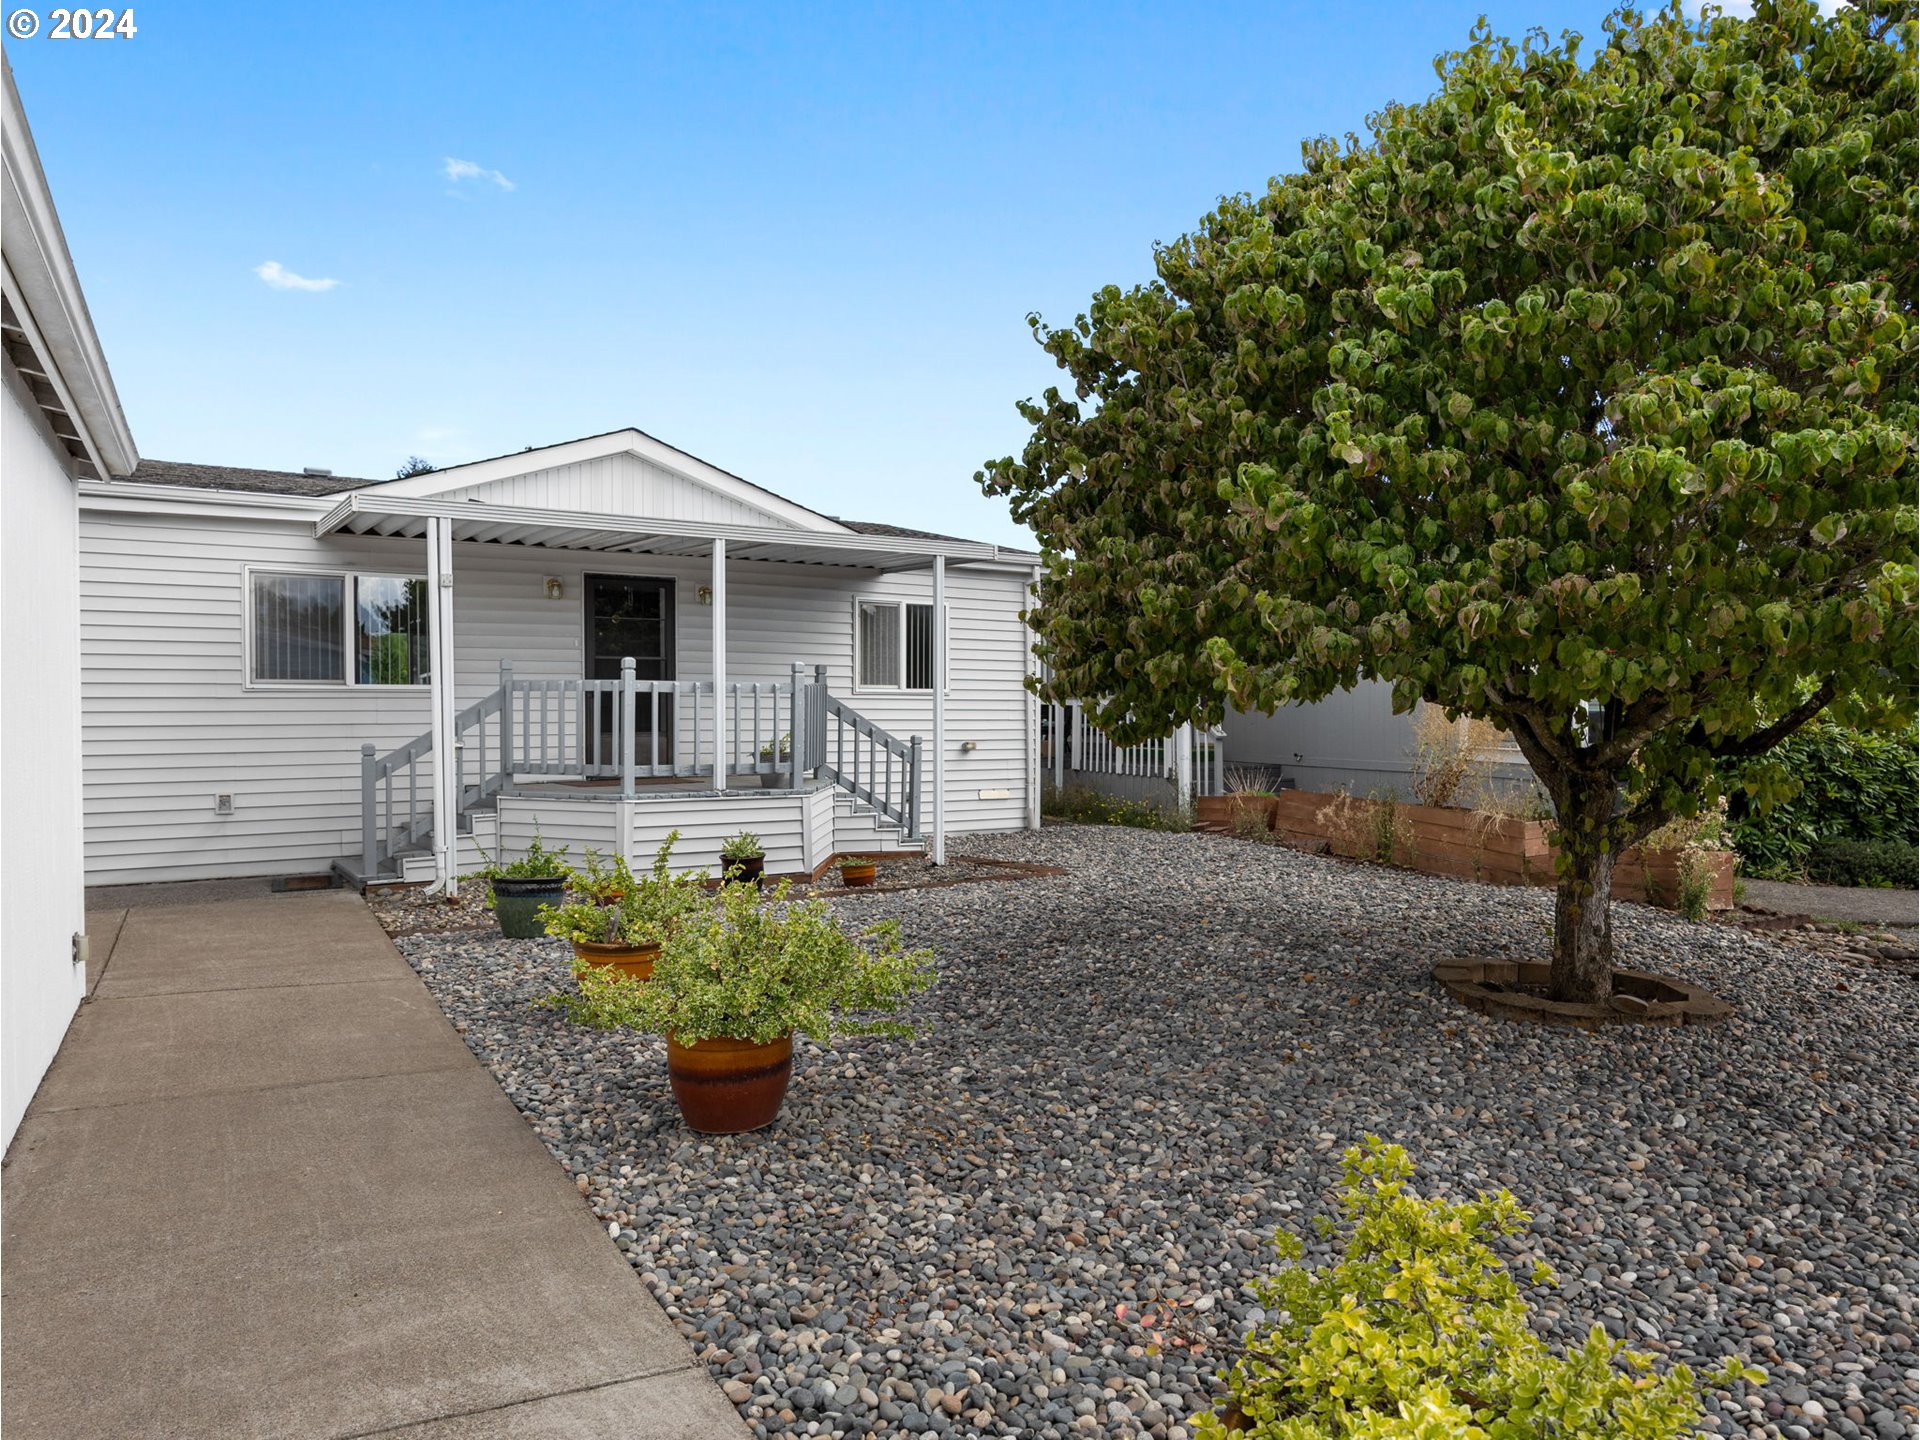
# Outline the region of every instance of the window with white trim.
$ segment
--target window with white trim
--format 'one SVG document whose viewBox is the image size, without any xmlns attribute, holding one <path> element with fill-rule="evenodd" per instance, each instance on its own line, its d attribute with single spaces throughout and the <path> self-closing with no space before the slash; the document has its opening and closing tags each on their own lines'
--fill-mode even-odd
<svg viewBox="0 0 1920 1440">
<path fill-rule="evenodd" d="M 249 580 L 249 683 L 378 686 L 427 684 L 430 678 L 427 582 L 417 577 L 363 574 L 253 571 Z"/>
<path fill-rule="evenodd" d="M 862 689 L 932 690 L 935 664 L 933 605 L 903 601 L 860 599 L 855 602 L 855 686 Z"/>
</svg>

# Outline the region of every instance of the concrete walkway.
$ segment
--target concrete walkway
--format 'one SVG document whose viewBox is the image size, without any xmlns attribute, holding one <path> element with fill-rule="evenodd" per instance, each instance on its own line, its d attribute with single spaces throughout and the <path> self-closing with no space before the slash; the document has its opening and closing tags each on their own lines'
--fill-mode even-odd
<svg viewBox="0 0 1920 1440">
<path fill-rule="evenodd" d="M 1913 927 L 1920 918 L 1920 895 L 1912 890 L 1853 888 L 1784 883 L 1759 880 L 1743 880 L 1745 901 L 1750 907 L 1781 915 L 1797 915 L 1825 921 Z"/>
<path fill-rule="evenodd" d="M 8 1153 L 4 1174 L 4 1415 L 7 1440 L 155 1437 L 567 1437 L 571 1440 L 725 1440 L 748 1431 L 518 1112 L 468 1051 L 358 898 L 345 892 L 236 896 L 231 886 L 207 904 L 173 893 L 166 903 L 91 914 L 96 983 Z"/>
</svg>

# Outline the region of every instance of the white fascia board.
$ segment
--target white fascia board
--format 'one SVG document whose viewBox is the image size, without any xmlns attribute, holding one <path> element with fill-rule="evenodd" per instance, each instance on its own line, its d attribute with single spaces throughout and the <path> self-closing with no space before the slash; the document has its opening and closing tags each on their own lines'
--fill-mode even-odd
<svg viewBox="0 0 1920 1440">
<path fill-rule="evenodd" d="M 823 532 L 705 522 L 679 521 L 490 504 L 485 502 L 436 500 L 395 495 L 388 484 L 373 491 L 354 491 L 340 497 L 328 512 L 316 521 L 315 532 L 320 537 L 344 527 L 356 515 L 417 518 L 436 516 L 495 526 L 524 526 L 534 529 L 624 533 L 652 537 L 681 537 L 699 540 L 723 539 L 747 545 L 904 556 L 944 556 L 959 561 L 994 561 L 999 547 L 985 542 L 923 540 L 863 534 L 850 531 Z"/>
<path fill-rule="evenodd" d="M 181 515 L 215 519 L 267 520 L 310 524 L 328 511 L 336 497 L 259 494 L 192 487 L 83 480 L 78 485 L 80 509 L 92 513 L 124 513 L 148 515 Z"/>
<path fill-rule="evenodd" d="M 553 468 L 629 453 L 801 529 L 826 533 L 851 533 L 846 527 L 817 512 L 731 474 L 636 429 L 629 428 L 601 435 L 438 470 L 381 485 L 385 494 L 425 498 Z"/>
<path fill-rule="evenodd" d="M 5 258 L 5 285 L 37 351 L 52 369 L 55 390 L 77 426 L 91 461 L 103 476 L 131 474 L 139 458 L 81 289 L 9 63 L 4 68 L 4 114 L 0 121 L 0 252 Z"/>
</svg>

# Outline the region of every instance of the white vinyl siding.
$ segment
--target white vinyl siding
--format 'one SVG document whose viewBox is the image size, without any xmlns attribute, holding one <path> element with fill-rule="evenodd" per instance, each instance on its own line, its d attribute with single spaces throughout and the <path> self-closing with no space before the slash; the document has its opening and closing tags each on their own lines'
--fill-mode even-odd
<svg viewBox="0 0 1920 1440">
<path fill-rule="evenodd" d="M 406 576 L 424 565 L 423 541 L 368 537 L 314 538 L 309 522 L 90 512 L 82 520 L 88 877 L 94 883 L 312 871 L 359 850 L 360 745 L 372 742 L 382 754 L 429 729 L 428 691 L 407 685 L 248 685 L 245 653 L 245 575 L 250 569 Z M 676 668 L 679 679 L 710 678 L 712 609 L 695 598 L 711 577 L 708 557 L 624 555 L 463 543 L 455 546 L 456 703 L 464 708 L 497 686 L 502 659 L 524 678 L 578 677 L 583 663 L 585 574 L 617 573 L 668 578 L 676 584 Z M 1026 823 L 1025 575 L 949 565 L 950 684 L 947 706 L 948 834 L 1019 829 Z M 900 690 L 855 693 L 852 606 L 856 598 L 930 604 L 931 576 L 924 570 L 885 574 L 844 567 L 737 561 L 729 567 L 729 681 L 789 681 L 793 662 L 825 666 L 832 692 L 903 740 L 918 733 L 931 750 L 931 693 Z M 233 814 L 215 813 L 219 794 L 233 796 Z M 980 800 L 978 791 L 1002 789 L 1009 799 Z M 560 594 L 549 599 L 548 577 L 560 580 Z"/>
<path fill-rule="evenodd" d="M 72 935 L 84 928 L 81 800 L 76 778 L 81 763 L 80 728 L 78 514 L 69 460 L 9 362 L 0 443 L 5 465 L 5 507 L 0 513 L 0 652 L 5 662 L 0 698 L 0 777 L 9 821 L 0 835 L 0 1127 L 0 1148 L 11 1139 L 84 994 L 85 969 L 71 962 Z M 109 937 L 98 933 L 93 943 L 105 947 Z"/>
<path fill-rule="evenodd" d="M 764 526 L 788 524 L 773 508 L 762 508 L 721 493 L 637 456 L 623 454 L 565 465 L 449 491 L 446 495 L 498 504 L 603 514 L 642 515 L 671 520 Z"/>
</svg>

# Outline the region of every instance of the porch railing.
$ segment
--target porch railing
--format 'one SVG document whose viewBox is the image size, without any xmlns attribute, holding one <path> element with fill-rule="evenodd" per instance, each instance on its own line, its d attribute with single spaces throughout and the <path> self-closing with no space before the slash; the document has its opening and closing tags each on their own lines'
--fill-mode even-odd
<svg viewBox="0 0 1920 1440">
<path fill-rule="evenodd" d="M 619 679 L 522 679 L 503 661 L 499 687 L 457 715 L 451 751 L 459 775 L 460 821 L 521 776 L 621 781 L 621 794 L 632 797 L 639 779 L 708 778 L 715 772 L 714 683 L 709 680 L 661 681 L 639 680 L 629 658 Z M 815 772 L 850 792 L 911 837 L 920 835 L 921 738 L 902 741 L 828 694 L 824 668 L 795 664 L 787 682 L 736 682 L 726 685 L 726 728 L 719 747 L 726 777 L 760 776 L 760 783 L 797 787 Z M 433 832 L 430 732 L 382 756 L 371 743 L 362 747 L 362 873 L 374 875 L 397 855 L 423 844 Z"/>
</svg>

